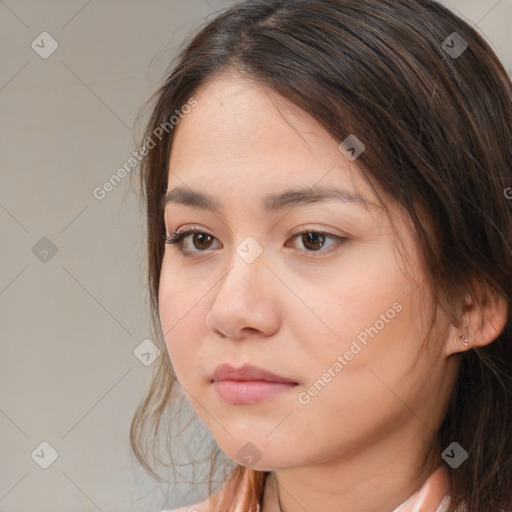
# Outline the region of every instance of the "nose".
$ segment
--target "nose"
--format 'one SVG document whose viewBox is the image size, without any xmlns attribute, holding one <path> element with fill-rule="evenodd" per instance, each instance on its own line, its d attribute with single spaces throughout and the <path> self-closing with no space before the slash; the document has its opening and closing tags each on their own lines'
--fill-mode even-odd
<svg viewBox="0 0 512 512">
<path fill-rule="evenodd" d="M 236 254 L 232 260 L 232 265 L 226 275 L 211 293 L 215 293 L 212 305 L 206 317 L 206 324 L 207 328 L 221 338 L 230 338 L 239 340 L 247 336 L 254 336 L 265 337 L 270 336 L 278 330 L 280 313 L 277 295 L 276 279 L 261 256 L 250 264 Z"/>
</svg>

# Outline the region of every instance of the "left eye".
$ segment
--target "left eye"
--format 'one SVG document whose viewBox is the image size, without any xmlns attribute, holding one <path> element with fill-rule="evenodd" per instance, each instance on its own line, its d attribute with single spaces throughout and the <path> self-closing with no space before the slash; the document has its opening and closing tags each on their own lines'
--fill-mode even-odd
<svg viewBox="0 0 512 512">
<path fill-rule="evenodd" d="M 313 251 L 314 252 L 319 252 L 319 250 L 324 248 L 326 240 L 330 240 L 334 243 L 327 247 L 331 247 L 336 241 L 340 241 L 344 240 L 343 237 L 338 236 L 326 233 L 314 231 L 307 231 L 295 234 L 292 238 L 293 239 L 300 237 L 299 239 L 303 244 L 306 248 L 307 252 Z"/>
<path fill-rule="evenodd" d="M 170 236 L 165 236 L 165 242 L 173 245 L 177 245 L 179 250 L 183 253 L 194 252 L 207 252 L 211 247 L 211 242 L 217 239 L 208 233 L 200 230 L 193 229 L 185 231 L 174 233 Z M 305 252 L 327 252 L 320 250 L 326 248 L 325 241 L 330 240 L 333 242 L 327 247 L 331 247 L 336 242 L 344 243 L 349 240 L 344 237 L 317 231 L 305 231 L 296 233 L 289 239 L 292 240 L 300 237 L 300 239 L 306 249 L 299 249 Z M 186 241 L 192 241 L 192 245 L 196 250 L 189 247 L 185 248 Z"/>
</svg>

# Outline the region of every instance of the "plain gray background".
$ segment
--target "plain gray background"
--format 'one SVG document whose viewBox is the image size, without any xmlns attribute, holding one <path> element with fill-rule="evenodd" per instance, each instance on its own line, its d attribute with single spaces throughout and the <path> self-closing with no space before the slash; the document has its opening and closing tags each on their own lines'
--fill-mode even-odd
<svg viewBox="0 0 512 512">
<path fill-rule="evenodd" d="M 126 163 L 136 148 L 134 121 L 139 110 L 166 75 L 178 47 L 191 31 L 196 31 L 210 16 L 236 2 L 219 0 L 70 0 L 64 1 L 0 0 L 0 105 L 1 119 L 0 224 L 1 230 L 0 303 L 1 325 L 0 393 L 0 512 L 159 511 L 204 499 L 204 486 L 159 484 L 148 477 L 129 456 L 128 431 L 132 415 L 149 384 L 152 371 L 150 333 L 145 275 L 143 219 L 137 197 L 128 177 L 99 200 L 92 193 Z M 444 3 L 458 12 L 486 37 L 512 75 L 512 0 L 448 0 Z M 198 424 L 196 437 L 204 440 L 205 431 Z"/>
</svg>

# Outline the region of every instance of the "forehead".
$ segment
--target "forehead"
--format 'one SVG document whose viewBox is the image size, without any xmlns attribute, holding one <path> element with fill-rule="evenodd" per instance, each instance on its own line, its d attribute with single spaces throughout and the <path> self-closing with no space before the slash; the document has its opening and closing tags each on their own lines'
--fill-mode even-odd
<svg viewBox="0 0 512 512">
<path fill-rule="evenodd" d="M 335 194 L 335 188 L 350 202 L 376 202 L 373 192 L 360 174 L 356 162 L 350 162 L 338 149 L 339 144 L 318 121 L 290 101 L 267 88 L 237 75 L 224 73 L 193 94 L 198 105 L 181 119 L 175 129 L 169 165 L 168 190 L 179 188 L 170 198 L 205 204 L 207 198 L 187 193 L 186 189 L 204 189 L 228 202 L 237 200 L 253 202 L 257 201 L 269 211 L 279 203 L 291 199 L 291 191 L 317 189 L 319 194 Z M 221 209 L 219 201 L 210 200 L 208 207 Z M 277 198 L 276 193 L 288 191 L 288 197 Z"/>
<path fill-rule="evenodd" d="M 251 156 L 258 153 L 265 154 L 270 150 L 292 148 L 302 152 L 315 150 L 317 146 L 323 145 L 330 136 L 322 126 L 311 116 L 290 101 L 264 86 L 237 75 L 225 73 L 218 76 L 194 94 L 198 105 L 180 121 L 174 133 L 173 152 L 171 158 L 180 156 L 180 147 L 183 143 L 189 146 L 196 146 L 201 155 L 208 152 L 213 159 L 229 152 L 232 157 L 241 159 L 249 149 Z"/>
</svg>

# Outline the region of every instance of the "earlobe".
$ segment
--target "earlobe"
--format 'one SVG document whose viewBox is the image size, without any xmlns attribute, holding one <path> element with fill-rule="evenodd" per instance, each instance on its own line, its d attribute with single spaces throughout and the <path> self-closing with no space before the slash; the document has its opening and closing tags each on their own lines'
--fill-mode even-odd
<svg viewBox="0 0 512 512">
<path fill-rule="evenodd" d="M 447 345 L 447 355 L 454 353 L 465 351 L 469 349 L 488 345 L 494 341 L 501 333 L 506 325 L 508 317 L 509 305 L 507 301 L 503 296 L 496 294 L 488 294 L 482 304 L 477 304 L 473 299 L 468 296 L 465 301 L 462 318 L 462 326 L 458 327 L 452 324 L 450 327 L 449 339 Z"/>
<path fill-rule="evenodd" d="M 468 348 L 468 339 L 465 335 L 461 335 L 460 337 L 459 335 L 459 342 L 460 340 L 463 344 L 464 342 L 465 347 Z"/>
</svg>

